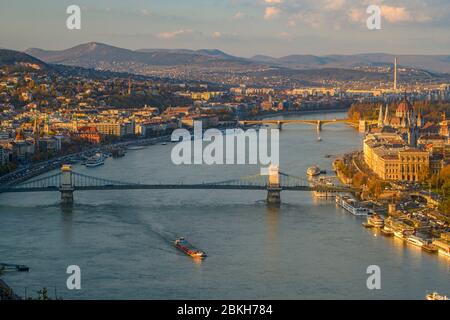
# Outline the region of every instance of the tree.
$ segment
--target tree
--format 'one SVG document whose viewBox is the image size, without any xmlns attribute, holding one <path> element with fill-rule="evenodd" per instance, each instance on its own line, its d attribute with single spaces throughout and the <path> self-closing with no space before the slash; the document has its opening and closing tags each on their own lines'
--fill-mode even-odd
<svg viewBox="0 0 450 320">
<path fill-rule="evenodd" d="M 381 181 L 374 177 L 370 177 L 367 183 L 367 187 L 370 194 L 376 197 L 380 196 L 382 192 L 383 188 Z"/>
<path fill-rule="evenodd" d="M 352 180 L 353 184 L 354 187 L 359 188 L 360 188 L 367 184 L 368 180 L 368 179 L 367 175 L 361 172 L 359 172 L 354 175 Z"/>
<path fill-rule="evenodd" d="M 436 188 L 438 190 L 445 195 L 450 195 L 450 165 L 448 165 L 443 168 L 439 173 L 434 175 L 428 180 L 432 187 Z"/>
<path fill-rule="evenodd" d="M 37 291 L 38 296 L 36 298 L 32 297 L 29 297 L 28 300 L 53 300 L 49 297 L 48 293 L 48 289 L 45 287 L 40 290 Z"/>
<path fill-rule="evenodd" d="M 448 199 L 445 200 L 440 204 L 439 208 L 444 214 L 449 215 L 450 213 L 450 200 Z"/>
</svg>

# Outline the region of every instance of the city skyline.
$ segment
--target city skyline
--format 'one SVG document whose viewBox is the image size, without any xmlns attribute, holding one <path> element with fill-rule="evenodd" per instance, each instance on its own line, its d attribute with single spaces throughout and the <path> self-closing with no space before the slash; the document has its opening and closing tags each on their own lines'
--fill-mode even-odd
<svg viewBox="0 0 450 320">
<path fill-rule="evenodd" d="M 196 0 L 186 3 L 147 1 L 133 1 L 122 4 L 117 1 L 98 1 L 94 4 L 84 1 L 76 3 L 81 9 L 81 30 L 68 30 L 65 25 L 67 17 L 66 8 L 73 3 L 47 0 L 39 3 L 28 3 L 17 1 L 0 10 L 5 13 L 0 22 L 2 43 L 1 47 L 23 51 L 32 47 L 60 50 L 91 41 L 100 42 L 131 49 L 153 48 L 218 49 L 234 55 L 249 57 L 260 54 L 278 57 L 293 54 L 312 54 L 317 55 L 380 52 L 395 54 L 447 54 L 450 50 L 450 41 L 446 35 L 450 18 L 450 4 L 440 0 L 408 1 L 374 1 L 330 0 L 313 1 L 273 0 L 249 1 L 244 0 L 222 1 L 212 1 Z M 364 12 L 370 4 L 379 5 L 382 11 L 382 30 L 367 30 L 366 20 L 369 15 Z M 7 30 L 14 30 L 13 35 Z"/>
</svg>

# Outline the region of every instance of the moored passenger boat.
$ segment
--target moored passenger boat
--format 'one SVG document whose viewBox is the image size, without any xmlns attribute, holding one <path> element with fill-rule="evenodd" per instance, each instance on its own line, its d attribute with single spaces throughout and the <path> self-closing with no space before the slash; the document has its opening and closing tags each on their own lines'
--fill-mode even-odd
<svg viewBox="0 0 450 320">
<path fill-rule="evenodd" d="M 407 242 L 411 244 L 419 247 L 423 247 L 425 245 L 429 244 L 429 241 L 426 240 L 417 236 L 413 235 L 407 237 Z"/>
<path fill-rule="evenodd" d="M 449 300 L 447 296 L 440 295 L 439 293 L 435 292 L 431 293 L 426 295 L 426 300 Z"/>
<path fill-rule="evenodd" d="M 397 230 L 398 231 L 394 231 L 394 236 L 400 239 L 404 240 L 405 238 L 403 231 Z"/>
<path fill-rule="evenodd" d="M 317 166 L 312 166 L 307 169 L 307 175 L 311 177 L 320 175 L 321 173 L 321 171 L 319 167 Z"/>
<path fill-rule="evenodd" d="M 385 227 L 381 229 L 381 233 L 385 236 L 390 237 L 394 236 L 394 232 L 389 228 L 385 226 Z"/>
<path fill-rule="evenodd" d="M 447 241 L 443 239 L 436 239 L 432 241 L 433 245 L 437 247 L 438 251 L 439 254 L 444 256 L 446 257 L 450 257 L 450 242 Z"/>
<path fill-rule="evenodd" d="M 86 162 L 86 167 L 96 167 L 104 164 L 104 158 L 102 154 L 98 153 L 95 154 L 95 155 L 89 158 Z"/>
<path fill-rule="evenodd" d="M 367 223 L 372 226 L 376 228 L 383 228 L 384 226 L 384 219 L 382 216 L 377 214 L 372 214 L 374 215 L 369 216 L 367 220 L 368 220 Z"/>
<path fill-rule="evenodd" d="M 356 200 L 348 196 L 336 196 L 336 203 L 347 211 L 356 216 L 366 216 L 370 214 L 370 210 L 366 208 L 361 206 Z"/>
<path fill-rule="evenodd" d="M 438 248 L 435 245 L 431 244 L 427 244 L 422 246 L 422 250 L 427 252 L 430 253 L 436 253 L 438 252 Z"/>
</svg>

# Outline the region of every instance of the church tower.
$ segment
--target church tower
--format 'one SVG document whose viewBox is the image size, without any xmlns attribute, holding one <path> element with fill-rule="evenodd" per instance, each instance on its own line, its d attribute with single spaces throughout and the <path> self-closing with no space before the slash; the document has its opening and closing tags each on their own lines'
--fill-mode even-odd
<svg viewBox="0 0 450 320">
<path fill-rule="evenodd" d="M 412 125 L 416 123 L 416 119 L 414 114 L 414 110 L 412 104 L 408 101 L 407 96 L 405 91 L 405 95 L 404 98 L 400 103 L 397 108 L 396 113 L 396 117 L 400 119 L 401 127 L 405 128 Z"/>
<path fill-rule="evenodd" d="M 417 147 L 417 143 L 419 138 L 419 128 L 414 121 L 407 129 L 407 131 L 408 145 L 413 148 Z"/>
<path fill-rule="evenodd" d="M 381 128 L 384 126 L 383 110 L 383 106 L 381 104 L 380 107 L 378 121 L 378 127 Z"/>
<path fill-rule="evenodd" d="M 440 135 L 447 137 L 449 137 L 450 135 L 448 123 L 445 112 L 443 114 L 443 119 L 441 123 L 440 124 Z"/>
<path fill-rule="evenodd" d="M 418 128 L 422 128 L 424 124 L 424 122 L 421 111 L 420 109 L 417 117 L 417 126 Z"/>
<path fill-rule="evenodd" d="M 384 118 L 384 126 L 388 126 L 390 125 L 389 110 L 388 104 L 386 104 L 386 108 Z"/>
</svg>

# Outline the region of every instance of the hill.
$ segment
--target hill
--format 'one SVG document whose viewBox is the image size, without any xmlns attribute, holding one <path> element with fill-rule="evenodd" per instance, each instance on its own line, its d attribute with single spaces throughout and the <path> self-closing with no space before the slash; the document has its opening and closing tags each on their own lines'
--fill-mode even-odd
<svg viewBox="0 0 450 320">
<path fill-rule="evenodd" d="M 41 68 L 45 68 L 48 66 L 44 62 L 40 60 L 25 53 L 17 51 L 6 49 L 0 49 L 0 65 L 16 65 L 22 63 L 28 63 L 37 65 Z"/>
<path fill-rule="evenodd" d="M 256 62 L 267 63 L 288 68 L 301 69 L 332 68 L 337 68 L 350 69 L 360 67 L 378 67 L 392 65 L 396 56 L 400 65 L 406 67 L 427 70 L 433 72 L 446 73 L 450 73 L 450 55 L 396 55 L 381 53 L 371 53 L 369 54 L 343 55 L 329 55 L 325 56 L 303 55 L 292 55 L 276 58 L 265 56 L 255 56 L 251 59 Z"/>
<path fill-rule="evenodd" d="M 240 65 L 246 65 L 254 63 L 245 59 L 234 57 L 226 54 L 218 50 L 201 50 L 195 51 L 191 50 L 151 49 L 132 50 L 120 48 L 100 43 L 92 42 L 83 44 L 64 50 L 54 51 L 32 48 L 25 51 L 26 53 L 44 61 L 48 63 L 52 63 L 84 67 L 89 68 L 108 68 L 114 65 L 127 65 L 135 64 L 153 66 L 170 66 L 189 65 L 202 67 Z"/>
</svg>

